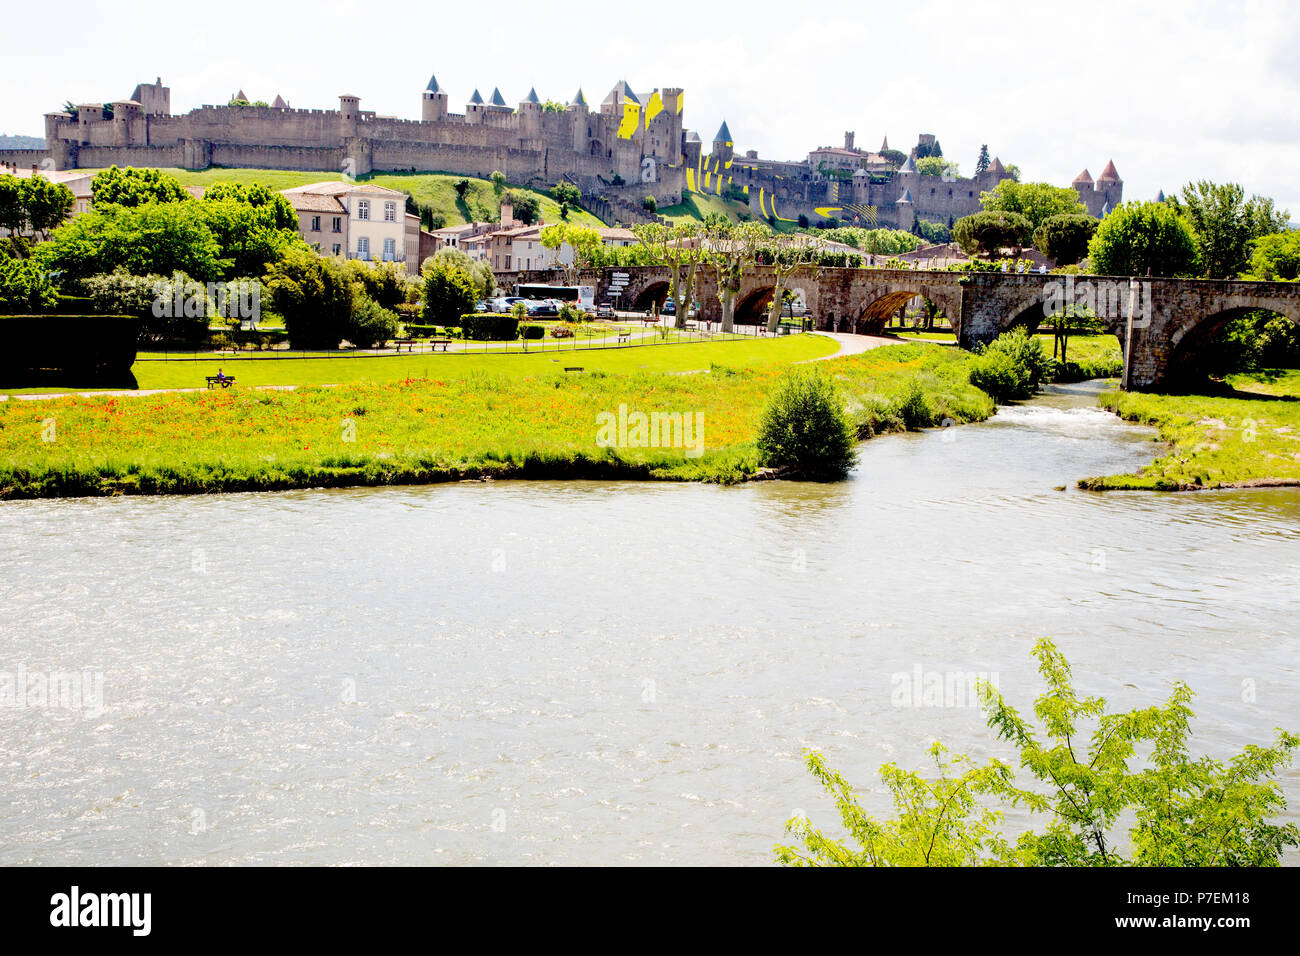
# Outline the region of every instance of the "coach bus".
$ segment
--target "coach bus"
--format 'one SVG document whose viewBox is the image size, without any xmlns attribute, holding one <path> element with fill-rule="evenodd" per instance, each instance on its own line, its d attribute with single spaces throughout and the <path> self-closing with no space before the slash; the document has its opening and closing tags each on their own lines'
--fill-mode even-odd
<svg viewBox="0 0 1300 956">
<path fill-rule="evenodd" d="M 595 286 L 564 286 L 540 284 L 516 284 L 514 288 L 514 295 L 520 298 L 533 300 L 552 299 L 562 302 L 576 302 L 582 311 L 595 311 Z"/>
</svg>

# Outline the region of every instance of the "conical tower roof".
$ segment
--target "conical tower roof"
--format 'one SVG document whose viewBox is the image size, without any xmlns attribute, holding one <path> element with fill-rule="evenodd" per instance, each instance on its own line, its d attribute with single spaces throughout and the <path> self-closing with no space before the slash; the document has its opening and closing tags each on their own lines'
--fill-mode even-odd
<svg viewBox="0 0 1300 956">
<path fill-rule="evenodd" d="M 249 99 L 241 88 L 235 95 L 234 99 L 246 101 Z"/>
<path fill-rule="evenodd" d="M 484 102 L 479 91 L 475 89 L 469 101 L 470 105 L 482 105 Z"/>
<path fill-rule="evenodd" d="M 1086 184 L 1091 185 L 1094 181 L 1086 167 L 1073 181 L 1073 184 Z"/>
<path fill-rule="evenodd" d="M 579 88 L 576 95 L 571 102 L 571 105 L 584 106 L 588 105 L 584 95 L 583 90 Z"/>
<path fill-rule="evenodd" d="M 882 140 L 882 144 L 880 148 L 880 152 L 883 152 L 889 149 L 887 134 Z"/>
<path fill-rule="evenodd" d="M 284 109 L 288 107 L 287 103 L 278 93 L 272 103 L 272 107 L 278 109 Z"/>
<path fill-rule="evenodd" d="M 910 189 L 905 188 L 903 195 L 896 201 L 901 204 L 904 203 L 912 204 L 913 200 L 910 193 Z"/>
<path fill-rule="evenodd" d="M 724 119 L 714 139 L 714 142 L 734 142 L 727 123 Z"/>
<path fill-rule="evenodd" d="M 990 167 L 990 171 L 996 176 L 1001 177 L 1005 176 L 1006 170 L 998 157 L 995 157 Z"/>
<path fill-rule="evenodd" d="M 623 96 L 633 103 L 640 105 L 640 101 L 626 80 L 623 80 Z"/>
<path fill-rule="evenodd" d="M 540 104 L 540 100 L 534 88 L 530 88 L 529 93 L 525 101 L 529 103 Z"/>
<path fill-rule="evenodd" d="M 426 92 L 437 93 L 442 92 L 435 75 L 432 74 L 426 87 Z"/>
<path fill-rule="evenodd" d="M 494 87 L 494 88 L 491 100 L 491 105 L 496 106 L 501 106 L 503 107 L 507 105 L 505 100 L 498 88 Z"/>
<path fill-rule="evenodd" d="M 900 171 L 902 173 L 916 173 L 918 170 L 914 159 L 910 154 Z"/>
<path fill-rule="evenodd" d="M 1157 203 L 1162 203 L 1166 202 L 1166 197 L 1162 189 L 1158 193 L 1156 200 Z"/>
<path fill-rule="evenodd" d="M 1113 160 L 1107 162 L 1107 165 L 1103 172 L 1098 178 L 1097 182 L 1121 182 L 1120 178 L 1114 165 Z"/>
</svg>

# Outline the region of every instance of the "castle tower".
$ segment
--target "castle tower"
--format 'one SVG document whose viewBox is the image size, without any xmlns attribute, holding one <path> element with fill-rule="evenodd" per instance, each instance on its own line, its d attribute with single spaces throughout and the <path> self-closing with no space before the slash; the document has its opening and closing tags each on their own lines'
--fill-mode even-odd
<svg viewBox="0 0 1300 956">
<path fill-rule="evenodd" d="M 482 124 L 484 119 L 484 114 L 486 105 L 478 89 L 475 89 L 466 107 L 466 122 L 473 124 Z"/>
<path fill-rule="evenodd" d="M 78 104 L 77 109 L 77 119 L 79 130 L 79 140 L 81 145 L 88 145 L 91 140 L 90 126 L 103 120 L 103 105 L 98 103 L 92 104 Z"/>
<path fill-rule="evenodd" d="M 519 119 L 519 131 L 521 138 L 539 138 L 542 134 L 542 104 L 534 88 L 530 88 L 529 94 L 519 105 L 517 112 Z"/>
<path fill-rule="evenodd" d="M 724 119 L 714 139 L 712 156 L 720 163 L 724 164 L 732 160 L 734 155 L 734 142 L 728 125 Z"/>
<path fill-rule="evenodd" d="M 1122 203 L 1123 184 L 1112 160 L 1108 162 L 1102 174 L 1098 177 L 1095 185 L 1098 192 L 1103 196 L 1106 206 L 1113 210 Z"/>
<path fill-rule="evenodd" d="M 590 152 L 588 130 L 589 106 L 580 87 L 574 98 L 566 107 L 566 114 L 569 118 L 571 125 L 572 141 L 574 151 L 585 156 Z"/>
<path fill-rule="evenodd" d="M 431 75 L 429 82 L 422 95 L 422 105 L 421 117 L 424 122 L 437 122 L 447 115 L 448 98 L 446 93 L 442 91 L 435 76 Z"/>
<path fill-rule="evenodd" d="M 847 150 L 854 150 L 855 132 L 851 131 L 845 131 L 844 136 L 844 148 Z"/>
<path fill-rule="evenodd" d="M 347 94 L 339 96 L 340 106 L 340 134 L 345 137 L 356 137 L 359 114 L 359 96 Z"/>
<path fill-rule="evenodd" d="M 682 124 L 683 120 L 684 94 L 682 88 L 665 88 L 661 93 L 661 100 L 665 114 L 669 120 L 665 141 L 673 147 L 672 153 L 667 157 L 669 162 L 674 165 L 681 163 Z"/>
<path fill-rule="evenodd" d="M 896 228 L 905 231 L 911 231 L 915 222 L 915 211 L 913 199 L 909 188 L 904 187 L 901 196 L 896 200 L 895 205 L 898 220 Z"/>
</svg>

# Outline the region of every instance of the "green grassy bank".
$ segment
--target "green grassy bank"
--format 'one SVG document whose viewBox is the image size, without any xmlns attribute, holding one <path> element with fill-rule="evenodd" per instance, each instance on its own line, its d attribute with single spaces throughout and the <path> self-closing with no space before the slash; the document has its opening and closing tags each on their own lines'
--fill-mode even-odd
<svg viewBox="0 0 1300 956">
<path fill-rule="evenodd" d="M 754 443 L 760 412 L 783 366 L 770 364 L 747 368 L 716 365 L 704 374 L 672 375 L 643 370 L 523 375 L 460 369 L 455 378 L 420 377 L 405 381 L 365 381 L 334 387 L 301 387 L 288 392 L 249 389 L 120 397 L 98 396 L 0 402 L 0 498 L 193 493 L 432 482 L 489 476 L 519 478 L 618 478 L 731 482 L 755 476 L 761 469 Z M 827 361 L 823 367 L 841 383 L 862 436 L 905 428 L 984 419 L 994 412 L 993 400 L 969 384 L 965 353 L 912 343 Z M 697 416 L 702 428 L 697 456 L 693 447 L 601 447 L 598 416 L 620 409 Z M 696 346 L 663 348 L 666 353 Z"/>
<path fill-rule="evenodd" d="M 1079 482 L 1080 487 L 1097 490 L 1118 489 L 1175 490 L 1300 485 L 1300 370 L 1281 370 L 1231 376 L 1222 395 L 1176 395 L 1115 391 L 1102 396 L 1103 405 L 1127 420 L 1155 426 L 1169 450 L 1135 474 L 1088 478 Z"/>
</svg>

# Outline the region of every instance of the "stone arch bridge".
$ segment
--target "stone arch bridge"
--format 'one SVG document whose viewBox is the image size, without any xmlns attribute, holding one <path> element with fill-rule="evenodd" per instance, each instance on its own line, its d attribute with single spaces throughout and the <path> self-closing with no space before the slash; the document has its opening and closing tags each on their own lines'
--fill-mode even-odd
<svg viewBox="0 0 1300 956">
<path fill-rule="evenodd" d="M 1300 283 L 1016 274 L 827 267 L 794 275 L 785 285 L 799 292 L 819 330 L 878 333 L 894 313 L 914 297 L 922 297 L 940 309 L 951 324 L 959 345 L 971 349 L 1018 325 L 1032 330 L 1070 303 L 1088 305 L 1118 339 L 1125 354 L 1124 386 L 1135 390 L 1174 386 L 1181 376 L 1197 369 L 1210 340 L 1229 320 L 1252 310 L 1268 310 L 1300 324 Z M 603 300 L 615 272 L 628 275 L 620 302 L 624 308 L 644 308 L 665 302 L 669 287 L 669 271 L 662 266 L 603 268 L 582 273 L 579 282 L 597 285 L 597 300 Z M 737 299 L 736 322 L 761 323 L 772 300 L 775 283 L 771 267 L 750 267 Z M 716 281 L 711 269 L 697 272 L 698 294 L 706 319 L 721 320 Z"/>
</svg>

